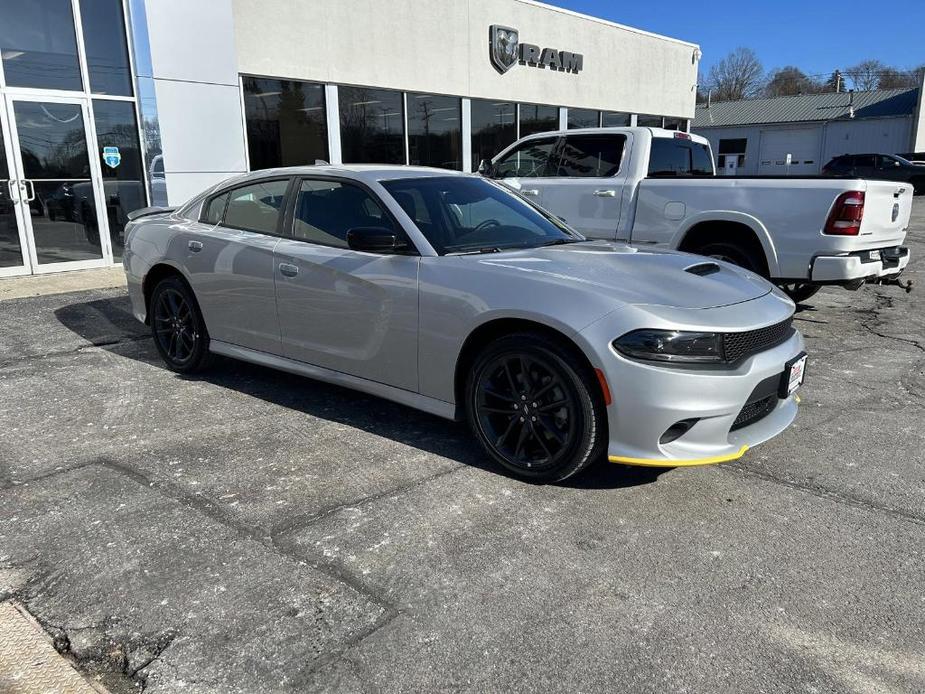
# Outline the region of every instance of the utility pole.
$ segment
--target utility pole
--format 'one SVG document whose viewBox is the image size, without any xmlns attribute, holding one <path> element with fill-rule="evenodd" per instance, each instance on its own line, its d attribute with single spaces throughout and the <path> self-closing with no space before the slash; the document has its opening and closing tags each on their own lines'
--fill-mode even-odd
<svg viewBox="0 0 925 694">
<path fill-rule="evenodd" d="M 841 80 L 842 78 L 840 70 L 836 70 L 835 72 L 836 84 L 836 93 L 840 93 L 841 84 Z"/>
</svg>

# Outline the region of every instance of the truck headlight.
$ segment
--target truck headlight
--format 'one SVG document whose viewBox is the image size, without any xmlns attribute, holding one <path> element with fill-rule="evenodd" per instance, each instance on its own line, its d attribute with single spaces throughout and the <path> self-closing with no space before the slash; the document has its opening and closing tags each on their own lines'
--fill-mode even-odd
<svg viewBox="0 0 925 694">
<path fill-rule="evenodd" d="M 630 332 L 613 341 L 613 346 L 624 355 L 638 359 L 680 363 L 719 363 L 724 361 L 722 336 L 716 333 L 645 329 Z"/>
</svg>

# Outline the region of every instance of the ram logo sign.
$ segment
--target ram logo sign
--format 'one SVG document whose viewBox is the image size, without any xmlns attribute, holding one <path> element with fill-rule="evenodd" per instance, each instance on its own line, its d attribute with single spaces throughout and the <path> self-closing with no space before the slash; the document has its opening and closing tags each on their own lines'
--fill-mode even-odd
<svg viewBox="0 0 925 694">
<path fill-rule="evenodd" d="M 491 25 L 490 30 L 490 58 L 493 65 L 499 73 L 504 74 L 518 62 L 523 65 L 578 74 L 583 68 L 583 54 L 551 48 L 541 48 L 537 45 L 519 42 L 519 30 L 500 25 Z"/>
</svg>

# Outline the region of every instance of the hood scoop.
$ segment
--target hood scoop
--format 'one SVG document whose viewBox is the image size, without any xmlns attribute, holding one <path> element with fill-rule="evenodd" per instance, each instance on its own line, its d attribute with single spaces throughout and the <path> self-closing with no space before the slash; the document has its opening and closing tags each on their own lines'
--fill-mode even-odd
<svg viewBox="0 0 925 694">
<path fill-rule="evenodd" d="M 706 276 L 720 272 L 721 269 L 719 265 L 713 262 L 702 262 L 684 268 L 684 271 L 699 276 Z"/>
</svg>

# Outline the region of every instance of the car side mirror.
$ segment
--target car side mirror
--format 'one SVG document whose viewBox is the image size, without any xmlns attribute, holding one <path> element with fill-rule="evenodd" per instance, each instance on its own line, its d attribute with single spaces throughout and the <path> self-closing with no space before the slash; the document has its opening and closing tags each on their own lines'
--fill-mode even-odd
<svg viewBox="0 0 925 694">
<path fill-rule="evenodd" d="M 492 165 L 490 159 L 481 159 L 478 169 L 478 173 L 483 176 L 491 178 L 493 175 Z"/>
<path fill-rule="evenodd" d="M 346 239 L 348 247 L 353 250 L 376 253 L 399 253 L 408 250 L 408 244 L 391 229 L 383 227 L 357 227 L 351 229 L 347 232 Z"/>
<path fill-rule="evenodd" d="M 901 166 L 901 162 L 893 160 L 893 166 L 897 168 Z"/>
</svg>

